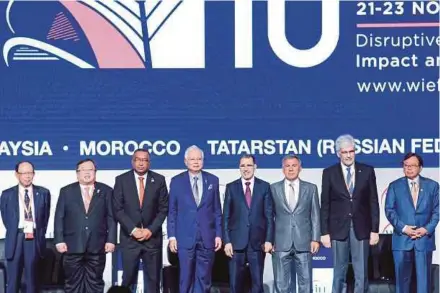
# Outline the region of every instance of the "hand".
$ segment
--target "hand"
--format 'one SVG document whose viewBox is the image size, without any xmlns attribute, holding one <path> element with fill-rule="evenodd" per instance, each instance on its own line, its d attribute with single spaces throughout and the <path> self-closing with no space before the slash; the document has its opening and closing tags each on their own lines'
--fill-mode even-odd
<svg viewBox="0 0 440 293">
<path fill-rule="evenodd" d="M 379 241 L 379 234 L 377 233 L 371 232 L 370 235 L 370 240 L 369 244 L 372 245 L 377 245 Z"/>
<path fill-rule="evenodd" d="M 321 243 L 322 243 L 324 247 L 329 248 L 331 247 L 331 242 L 330 235 L 328 234 L 321 236 Z"/>
<path fill-rule="evenodd" d="M 221 249 L 222 245 L 222 241 L 220 237 L 216 237 L 215 240 L 215 251 L 217 251 Z"/>
<path fill-rule="evenodd" d="M 136 238 L 138 240 L 144 237 L 143 234 L 142 229 L 136 228 L 135 229 L 132 234 L 132 236 Z"/>
<path fill-rule="evenodd" d="M 177 253 L 177 241 L 176 239 L 172 239 L 170 240 L 169 241 L 169 247 L 171 251 L 171 252 L 176 253 Z"/>
<path fill-rule="evenodd" d="M 146 229 L 142 229 L 142 234 L 143 236 L 141 240 L 147 240 L 152 236 L 152 232 L 148 229 L 144 228 Z"/>
<path fill-rule="evenodd" d="M 428 232 L 425 228 L 421 227 L 417 229 L 416 228 L 415 233 L 417 238 L 420 238 L 426 235 Z"/>
<path fill-rule="evenodd" d="M 265 242 L 264 247 L 264 252 L 267 253 L 272 253 L 273 247 L 271 243 L 269 242 Z"/>
<path fill-rule="evenodd" d="M 226 256 L 230 257 L 231 259 L 233 255 L 233 248 L 231 243 L 227 243 L 229 244 L 226 244 L 224 249 Z"/>
<path fill-rule="evenodd" d="M 63 253 L 67 252 L 68 248 L 67 250 L 67 246 L 66 243 L 58 243 L 57 245 L 56 243 L 56 248 L 59 253 Z"/>
<path fill-rule="evenodd" d="M 408 236 L 412 238 L 413 239 L 415 239 L 417 237 L 415 229 L 417 227 L 413 226 L 406 226 L 403 232 Z"/>
<path fill-rule="evenodd" d="M 311 243 L 311 252 L 312 254 L 316 254 L 319 250 L 320 246 L 319 242 L 313 241 Z"/>
<path fill-rule="evenodd" d="M 105 246 L 105 251 L 106 253 L 113 252 L 114 252 L 115 248 L 115 245 L 112 243 L 106 243 Z"/>
</svg>

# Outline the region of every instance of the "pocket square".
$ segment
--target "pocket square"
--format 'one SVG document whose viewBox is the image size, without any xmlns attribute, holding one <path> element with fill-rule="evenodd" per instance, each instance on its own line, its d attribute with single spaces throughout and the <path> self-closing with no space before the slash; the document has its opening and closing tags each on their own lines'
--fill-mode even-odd
<svg viewBox="0 0 440 293">
<path fill-rule="evenodd" d="M 208 187 L 208 190 L 211 190 L 213 187 L 211 183 Z"/>
</svg>

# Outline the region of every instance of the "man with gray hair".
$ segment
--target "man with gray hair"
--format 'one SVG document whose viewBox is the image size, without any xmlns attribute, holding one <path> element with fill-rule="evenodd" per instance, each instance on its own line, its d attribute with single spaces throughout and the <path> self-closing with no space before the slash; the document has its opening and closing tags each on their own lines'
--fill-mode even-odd
<svg viewBox="0 0 440 293">
<path fill-rule="evenodd" d="M 318 190 L 316 185 L 299 179 L 299 174 L 302 170 L 300 157 L 293 155 L 288 155 L 283 158 L 282 163 L 283 172 L 285 177 L 282 181 L 272 184 L 271 189 L 274 203 L 275 223 L 275 237 L 273 255 L 273 264 L 275 288 L 275 293 L 296 293 L 296 278 L 298 278 L 298 293 L 309 293 L 313 292 L 312 285 L 312 254 L 315 254 L 319 249 L 319 242 L 321 233 L 320 228 L 320 218 Z"/>
<path fill-rule="evenodd" d="M 355 161 L 355 139 L 350 135 L 342 135 L 336 139 L 336 151 L 340 162 L 323 170 L 321 201 L 321 228 L 322 232 L 321 241 L 326 248 L 332 247 L 334 264 L 333 293 L 341 293 L 346 291 L 346 277 L 350 252 L 355 278 L 354 293 L 368 292 L 368 265 L 369 245 L 377 245 L 379 238 L 378 234 L 379 228 L 379 206 L 375 172 L 373 167 Z"/>
<path fill-rule="evenodd" d="M 196 146 L 191 146 L 185 152 L 184 162 L 188 170 L 173 177 L 170 184 L 169 203 L 169 211 L 167 219 L 167 230 L 169 237 L 169 246 L 171 251 L 178 254 L 180 270 L 179 293 L 209 293 L 211 286 L 211 275 L 215 254 L 222 246 L 222 231 L 221 227 L 222 215 L 219 191 L 219 179 L 214 175 L 202 170 L 204 157 L 201 149 Z"/>
</svg>

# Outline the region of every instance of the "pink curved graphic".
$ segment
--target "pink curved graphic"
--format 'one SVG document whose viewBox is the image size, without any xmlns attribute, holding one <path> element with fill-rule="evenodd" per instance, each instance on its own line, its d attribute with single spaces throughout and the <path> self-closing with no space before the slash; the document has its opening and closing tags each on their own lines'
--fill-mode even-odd
<svg viewBox="0 0 440 293">
<path fill-rule="evenodd" d="M 60 1 L 70 12 L 77 21 L 83 30 L 88 40 L 97 59 L 99 68 L 146 68 L 140 57 L 137 55 L 135 50 L 129 43 L 113 26 L 97 13 L 78 2 L 74 1 Z"/>
</svg>

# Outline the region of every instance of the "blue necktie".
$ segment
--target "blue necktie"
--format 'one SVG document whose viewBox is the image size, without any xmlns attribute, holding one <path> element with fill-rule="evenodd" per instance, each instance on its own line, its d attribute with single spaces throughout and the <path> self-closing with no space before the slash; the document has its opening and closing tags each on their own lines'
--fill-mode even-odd
<svg viewBox="0 0 440 293">
<path fill-rule="evenodd" d="M 352 176 L 352 175 L 350 171 L 350 167 L 347 167 L 347 170 L 346 183 L 348 187 L 348 192 L 349 190 L 350 195 L 352 195 L 354 189 L 354 185 L 352 181 L 351 182 Z"/>
</svg>

